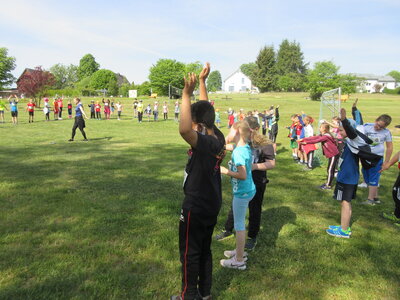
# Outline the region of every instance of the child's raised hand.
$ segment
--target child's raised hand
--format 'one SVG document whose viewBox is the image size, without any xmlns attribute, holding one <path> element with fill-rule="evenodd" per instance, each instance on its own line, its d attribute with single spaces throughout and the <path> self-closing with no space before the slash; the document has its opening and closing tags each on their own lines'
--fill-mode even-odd
<svg viewBox="0 0 400 300">
<path fill-rule="evenodd" d="M 201 80 L 205 80 L 208 76 L 210 72 L 210 64 L 211 63 L 207 62 L 206 63 L 199 75 L 199 79 Z"/>
<path fill-rule="evenodd" d="M 346 119 L 346 110 L 343 108 L 341 108 L 340 113 L 340 117 L 342 121 Z"/>
<path fill-rule="evenodd" d="M 183 93 L 187 93 L 188 95 L 192 95 L 193 92 L 196 85 L 196 80 L 197 82 L 196 75 L 193 73 L 188 73 L 187 78 L 185 75 L 184 80 L 184 86 Z"/>
</svg>

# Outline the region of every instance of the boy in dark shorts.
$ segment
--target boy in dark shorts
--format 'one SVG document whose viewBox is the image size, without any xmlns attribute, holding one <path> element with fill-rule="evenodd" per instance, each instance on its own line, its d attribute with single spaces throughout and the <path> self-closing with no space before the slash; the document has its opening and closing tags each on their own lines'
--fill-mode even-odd
<svg viewBox="0 0 400 300">
<path fill-rule="evenodd" d="M 377 162 L 380 158 L 372 153 L 369 145 L 374 142 L 365 135 L 354 128 L 355 124 L 352 126 L 350 122 L 346 118 L 346 113 L 345 109 L 341 109 L 341 125 L 339 128 L 340 133 L 345 140 L 345 145 L 338 163 L 339 170 L 337 176 L 337 181 L 334 192 L 334 199 L 341 201 L 341 224 L 337 226 L 330 225 L 326 232 L 330 235 L 342 238 L 350 238 L 351 234 L 350 222 L 351 220 L 352 210 L 351 201 L 355 199 L 359 177 L 359 158 L 363 167 L 369 168 L 374 167 L 370 165 L 373 161 Z M 367 159 L 364 158 L 368 155 Z"/>
<path fill-rule="evenodd" d="M 212 267 L 212 256 L 210 248 L 213 230 L 216 223 L 222 200 L 220 165 L 224 157 L 225 141 L 223 134 L 214 125 L 215 114 L 213 106 L 209 103 L 206 88 L 205 81 L 210 71 L 210 66 L 208 62 L 199 75 L 200 101 L 191 105 L 190 98 L 196 85 L 196 75 L 192 73 L 186 78 L 182 96 L 181 118 L 179 125 L 179 131 L 182 137 L 191 147 L 188 153 L 189 159 L 185 169 L 185 175 L 183 188 L 185 195 L 181 212 L 179 228 L 179 242 L 180 258 L 182 266 L 182 291 L 180 295 L 172 296 L 171 300 L 211 299 Z"/>
</svg>

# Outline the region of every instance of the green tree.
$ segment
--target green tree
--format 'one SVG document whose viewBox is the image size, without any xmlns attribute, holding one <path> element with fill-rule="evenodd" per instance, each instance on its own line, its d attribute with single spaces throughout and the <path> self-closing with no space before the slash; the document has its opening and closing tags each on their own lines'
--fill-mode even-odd
<svg viewBox="0 0 400 300">
<path fill-rule="evenodd" d="M 14 57 L 8 56 L 8 49 L 6 48 L 0 48 L 0 90 L 1 90 L 6 86 L 10 85 L 14 82 L 15 78 L 14 77 L 11 73 L 15 68 L 16 66 L 15 62 L 16 60 Z"/>
<path fill-rule="evenodd" d="M 356 92 L 357 86 L 359 86 L 361 82 L 361 80 L 353 75 L 349 74 L 341 74 L 343 75 L 339 75 L 339 85 L 341 88 L 341 93 L 344 94 L 351 94 Z"/>
<path fill-rule="evenodd" d="M 203 65 L 198 61 L 195 62 L 186 64 L 185 69 L 185 74 L 190 73 L 194 73 L 198 75 L 199 75 L 202 69 L 203 69 Z"/>
<path fill-rule="evenodd" d="M 138 89 L 132 81 L 132 84 L 126 83 L 122 84 L 119 88 L 118 94 L 123 96 L 124 97 L 128 97 L 129 95 L 129 90 L 131 90 Z"/>
<path fill-rule="evenodd" d="M 170 84 L 178 88 L 183 88 L 183 78 L 185 74 L 186 70 L 186 66 L 182 63 L 175 60 L 169 59 L 159 59 L 157 63 L 150 68 L 149 78 L 153 91 L 161 95 L 168 95 L 169 85 Z"/>
<path fill-rule="evenodd" d="M 118 94 L 119 87 L 116 78 L 114 78 L 109 81 L 107 85 L 107 93 L 108 95 L 117 96 Z"/>
<path fill-rule="evenodd" d="M 78 76 L 79 80 L 81 80 L 86 77 L 90 76 L 99 70 L 100 66 L 95 60 L 94 56 L 91 54 L 87 54 L 81 58 L 80 61 L 77 71 Z"/>
<path fill-rule="evenodd" d="M 213 92 L 218 91 L 220 91 L 222 88 L 222 78 L 220 72 L 217 70 L 215 70 L 210 73 L 207 80 L 207 86 L 208 90 Z"/>
<path fill-rule="evenodd" d="M 400 82 L 400 72 L 395 70 L 393 70 L 386 75 L 388 75 L 394 78 L 396 82 Z"/>
<path fill-rule="evenodd" d="M 324 61 L 320 62 L 315 62 L 314 69 L 310 71 L 307 77 L 308 80 L 307 87 L 310 93 L 311 100 L 317 100 L 321 98 L 322 93 L 326 91 L 331 89 L 338 88 L 340 84 L 340 77 L 338 74 L 339 67 L 334 64 L 333 62 L 329 61 Z"/>
<path fill-rule="evenodd" d="M 241 72 L 247 76 L 252 80 L 254 79 L 252 79 L 257 68 L 257 64 L 253 62 L 249 62 L 251 63 L 243 64 L 240 67 Z"/>
<path fill-rule="evenodd" d="M 72 64 L 71 63 L 68 67 L 62 64 L 55 64 L 50 68 L 50 72 L 54 75 L 56 81 L 55 88 L 58 89 L 63 89 L 67 87 L 71 87 L 78 81 L 78 77 L 77 72 L 78 67 Z"/>
<path fill-rule="evenodd" d="M 110 70 L 104 69 L 103 69 L 96 71 L 90 78 L 90 86 L 94 89 L 107 89 L 108 91 L 108 88 L 113 87 L 115 81 L 115 85 L 117 81 L 115 73 Z M 118 88 L 117 86 L 117 90 L 118 92 Z"/>
<path fill-rule="evenodd" d="M 141 84 L 136 86 L 135 85 L 135 89 L 137 89 L 139 97 L 140 96 L 150 96 L 151 90 L 151 86 L 150 82 L 146 81 Z"/>
<path fill-rule="evenodd" d="M 273 46 L 264 46 L 260 51 L 257 57 L 256 62 L 257 68 L 255 69 L 252 81 L 253 81 L 253 84 L 259 88 L 261 92 L 264 92 L 274 90 L 276 87 L 276 70 L 275 63 L 276 65 L 275 52 Z"/>
<path fill-rule="evenodd" d="M 307 64 L 304 63 L 304 56 L 301 50 L 300 44 L 294 41 L 290 42 L 285 38 L 280 45 L 277 53 L 276 70 L 278 77 L 284 76 L 286 77 L 280 80 L 278 79 L 278 88 L 282 90 L 289 91 L 299 91 L 303 89 L 304 83 L 306 79 L 305 77 L 307 70 Z M 285 88 L 281 85 L 284 83 Z"/>
</svg>

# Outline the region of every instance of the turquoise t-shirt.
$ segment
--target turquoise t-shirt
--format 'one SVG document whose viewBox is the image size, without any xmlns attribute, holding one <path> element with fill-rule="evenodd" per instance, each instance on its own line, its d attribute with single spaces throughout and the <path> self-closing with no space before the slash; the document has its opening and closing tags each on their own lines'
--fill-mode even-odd
<svg viewBox="0 0 400 300">
<path fill-rule="evenodd" d="M 250 147 L 247 143 L 247 145 L 237 147 L 233 150 L 231 160 L 229 164 L 229 169 L 234 172 L 237 172 L 237 166 L 246 166 L 246 175 L 247 175 L 245 180 L 240 180 L 233 177 L 231 180 L 233 191 L 234 196 L 240 198 L 246 198 L 254 196 L 256 189 L 252 177 L 251 166 L 252 168 L 252 152 Z"/>
</svg>

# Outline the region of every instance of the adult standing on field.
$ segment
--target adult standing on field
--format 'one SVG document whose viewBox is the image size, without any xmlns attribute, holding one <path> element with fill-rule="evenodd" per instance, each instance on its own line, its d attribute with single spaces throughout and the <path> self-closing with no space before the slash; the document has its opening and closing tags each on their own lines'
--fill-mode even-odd
<svg viewBox="0 0 400 300">
<path fill-rule="evenodd" d="M 140 123 L 142 122 L 143 114 L 143 104 L 142 100 L 140 100 L 136 107 L 138 116 L 138 122 Z"/>
<path fill-rule="evenodd" d="M 377 165 L 369 169 L 362 168 L 362 172 L 364 180 L 368 187 L 368 199 L 362 204 L 373 205 L 381 203 L 378 197 L 378 188 L 379 182 L 382 166 L 388 164 L 393 151 L 393 146 L 391 133 L 386 127 L 391 124 L 392 119 L 389 115 L 383 114 L 376 119 L 374 123 L 368 123 L 358 126 L 357 125 L 357 130 L 364 134 L 373 141 L 371 148 L 371 152 L 382 157 Z M 386 145 L 386 152 L 385 149 L 385 143 Z"/>
<path fill-rule="evenodd" d="M 79 128 L 84 138 L 84 141 L 88 141 L 84 130 L 85 126 L 85 123 L 84 118 L 88 119 L 83 109 L 83 106 L 80 99 L 79 98 L 75 98 L 74 101 L 76 105 L 75 112 L 76 112 L 75 121 L 72 130 L 72 134 L 71 139 L 69 139 L 70 142 L 74 140 L 76 129 Z"/>
</svg>

